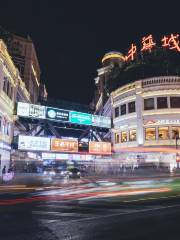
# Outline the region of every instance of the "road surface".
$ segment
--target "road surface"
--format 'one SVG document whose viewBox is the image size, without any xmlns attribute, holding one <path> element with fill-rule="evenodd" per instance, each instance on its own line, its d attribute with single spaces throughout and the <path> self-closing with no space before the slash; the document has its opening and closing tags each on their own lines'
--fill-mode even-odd
<svg viewBox="0 0 180 240">
<path fill-rule="evenodd" d="M 180 196 L 176 193 L 169 193 L 169 195 L 157 195 L 157 190 L 167 194 L 169 186 L 158 182 L 152 183 L 147 182 L 131 183 L 131 185 L 122 185 L 109 181 L 100 181 L 96 183 L 89 183 L 51 189 L 44 188 L 30 189 L 23 187 L 21 191 L 16 190 L 4 191 L 1 188 L 0 203 L 0 240 L 68 240 L 72 239 L 85 240 L 111 240 L 116 239 L 120 240 L 135 239 L 141 240 L 164 239 L 174 240 L 175 239 L 180 239 L 179 227 L 180 211 Z"/>
</svg>

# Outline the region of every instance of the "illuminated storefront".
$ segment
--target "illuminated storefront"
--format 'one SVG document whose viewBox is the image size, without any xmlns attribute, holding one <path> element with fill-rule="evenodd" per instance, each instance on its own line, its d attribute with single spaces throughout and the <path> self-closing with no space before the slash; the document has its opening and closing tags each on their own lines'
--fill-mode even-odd
<svg viewBox="0 0 180 240">
<path fill-rule="evenodd" d="M 119 88 L 112 93 L 113 111 L 113 122 L 114 126 L 113 131 L 113 144 L 115 153 L 120 153 L 125 148 L 148 148 L 151 152 L 151 147 L 172 148 L 178 148 L 176 140 L 180 138 L 180 76 L 162 76 L 136 81 Z"/>
</svg>

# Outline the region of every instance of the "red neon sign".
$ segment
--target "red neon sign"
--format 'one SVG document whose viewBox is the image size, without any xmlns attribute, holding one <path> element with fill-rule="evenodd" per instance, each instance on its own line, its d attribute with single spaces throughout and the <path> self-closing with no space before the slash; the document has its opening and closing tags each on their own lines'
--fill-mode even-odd
<svg viewBox="0 0 180 240">
<path fill-rule="evenodd" d="M 162 47 L 168 47 L 170 49 L 175 49 L 179 52 L 180 52 L 179 39 L 178 41 L 179 35 L 179 34 L 176 35 L 172 34 L 169 36 L 164 36 L 161 40 L 163 44 L 162 43 Z"/>
<path fill-rule="evenodd" d="M 133 61 L 137 52 L 137 49 L 136 45 L 132 44 L 131 43 L 131 47 L 129 51 L 128 50 L 128 54 L 129 55 L 125 56 L 125 61 L 131 60 L 132 61 Z"/>
<path fill-rule="evenodd" d="M 151 35 L 146 36 L 148 37 L 143 37 L 142 40 L 142 46 L 141 51 L 144 52 L 142 51 L 147 51 L 151 52 L 152 48 L 157 44 L 153 41 L 153 36 Z"/>
</svg>

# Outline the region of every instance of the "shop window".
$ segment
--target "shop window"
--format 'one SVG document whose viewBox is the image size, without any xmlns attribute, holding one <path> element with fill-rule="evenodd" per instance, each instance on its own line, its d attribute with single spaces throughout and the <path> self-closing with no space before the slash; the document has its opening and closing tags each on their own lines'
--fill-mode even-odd
<svg viewBox="0 0 180 240">
<path fill-rule="evenodd" d="M 169 128 L 167 127 L 159 127 L 158 130 L 158 136 L 159 140 L 165 140 L 169 139 Z"/>
<path fill-rule="evenodd" d="M 144 110 L 150 110 L 154 109 L 154 98 L 147 98 L 149 99 L 144 99 Z"/>
<path fill-rule="evenodd" d="M 136 141 L 136 130 L 130 130 L 129 135 L 129 140 L 132 141 Z"/>
<path fill-rule="evenodd" d="M 157 100 L 157 108 L 160 109 L 167 108 L 168 106 L 167 101 L 167 97 L 158 97 Z"/>
<path fill-rule="evenodd" d="M 170 97 L 170 104 L 171 108 L 180 108 L 180 97 Z"/>
<path fill-rule="evenodd" d="M 146 128 L 145 131 L 145 139 L 148 140 L 155 140 L 156 138 L 156 129 L 154 128 Z"/>
<path fill-rule="evenodd" d="M 121 142 L 127 142 L 127 132 L 122 132 L 121 135 Z"/>
<path fill-rule="evenodd" d="M 131 102 L 129 102 L 128 105 L 128 112 L 131 113 L 135 112 L 136 111 L 135 106 L 135 101 Z"/>
<path fill-rule="evenodd" d="M 122 104 L 124 105 L 121 105 L 120 109 L 121 107 L 121 115 L 125 115 L 126 113 L 126 104 Z"/>
<path fill-rule="evenodd" d="M 172 127 L 172 139 L 180 138 L 180 127 Z"/>
<path fill-rule="evenodd" d="M 115 110 L 115 118 L 118 117 L 119 117 L 119 107 L 116 107 Z"/>
<path fill-rule="evenodd" d="M 115 143 L 119 143 L 120 142 L 120 138 L 119 134 L 116 133 L 115 136 Z"/>
</svg>

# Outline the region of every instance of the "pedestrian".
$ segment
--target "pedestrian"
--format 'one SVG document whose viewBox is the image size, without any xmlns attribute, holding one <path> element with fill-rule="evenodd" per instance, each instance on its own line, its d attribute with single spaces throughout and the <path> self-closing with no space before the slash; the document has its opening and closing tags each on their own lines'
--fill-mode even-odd
<svg viewBox="0 0 180 240">
<path fill-rule="evenodd" d="M 5 164 L 2 170 L 2 180 L 3 182 L 3 178 L 6 173 L 6 167 Z"/>
</svg>

